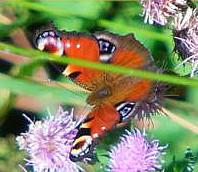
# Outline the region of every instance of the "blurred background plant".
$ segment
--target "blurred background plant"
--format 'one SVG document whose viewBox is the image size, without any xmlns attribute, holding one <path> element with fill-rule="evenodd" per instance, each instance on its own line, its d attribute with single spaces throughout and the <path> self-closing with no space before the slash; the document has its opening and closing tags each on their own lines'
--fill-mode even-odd
<svg viewBox="0 0 198 172">
<path fill-rule="evenodd" d="M 28 58 L 28 54 L 32 57 L 30 49 L 34 48 L 34 32 L 41 26 L 52 20 L 57 28 L 61 30 L 84 32 L 92 32 L 106 30 L 120 34 L 134 33 L 136 38 L 142 42 L 152 53 L 157 65 L 160 67 L 165 66 L 169 74 L 176 73 L 181 76 L 188 75 L 191 69 L 190 65 L 180 66 L 179 68 L 175 68 L 182 60 L 173 52 L 174 46 L 172 32 L 168 27 L 153 26 L 143 23 L 142 8 L 138 0 L 124 1 L 90 0 L 60 0 L 56 1 L 40 0 L 1 0 L 0 3 L 0 172 L 8 172 L 22 171 L 17 164 L 23 164 L 23 154 L 17 150 L 15 143 L 14 137 L 27 130 L 27 122 L 22 115 L 24 113 L 34 121 L 43 117 L 47 108 L 52 112 L 56 111 L 57 105 L 62 104 L 69 106 L 76 105 L 83 107 L 85 106 L 86 93 L 81 89 L 66 79 L 48 62 L 40 58 Z M 183 172 L 198 171 L 197 154 L 198 156 L 198 138 L 196 134 L 198 131 L 195 127 L 192 133 L 191 125 L 185 125 L 186 121 L 194 126 L 198 125 L 198 99 L 198 87 L 194 87 L 176 86 L 172 85 L 171 99 L 166 99 L 165 103 L 165 107 L 180 117 L 173 120 L 166 116 L 161 115 L 153 117 L 154 126 L 150 127 L 149 134 L 151 137 L 159 139 L 161 143 L 169 145 L 168 151 L 165 157 L 165 171 L 170 172 Z M 97 147 L 97 153 L 100 164 L 93 166 L 88 165 L 84 167 L 89 171 L 104 171 L 104 167 L 108 161 L 108 156 L 109 145 L 115 144 L 122 131 L 126 128 L 130 128 L 135 125 L 140 127 L 142 125 L 133 121 L 131 125 L 126 126 L 109 133 Z M 9 48 L 5 49 L 7 44 L 11 45 L 15 47 L 25 48 L 27 50 L 17 49 L 14 53 Z M 184 123 L 185 128 L 177 123 Z"/>
</svg>

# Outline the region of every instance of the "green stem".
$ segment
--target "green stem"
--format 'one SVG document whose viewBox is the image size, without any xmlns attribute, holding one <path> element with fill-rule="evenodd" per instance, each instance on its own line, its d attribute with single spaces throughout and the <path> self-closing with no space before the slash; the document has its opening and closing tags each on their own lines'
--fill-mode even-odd
<svg viewBox="0 0 198 172">
<path fill-rule="evenodd" d="M 1 50 L 21 55 L 33 58 L 43 59 L 48 60 L 53 62 L 57 62 L 65 64 L 74 64 L 79 66 L 91 68 L 101 70 L 108 72 L 118 73 L 126 75 L 130 75 L 133 76 L 147 79 L 152 80 L 160 81 L 169 83 L 174 84 L 187 86 L 198 87 L 198 80 L 183 77 L 157 73 L 152 72 L 148 71 L 144 71 L 136 69 L 126 68 L 126 67 L 109 64 L 102 64 L 80 59 L 68 58 L 70 57 L 64 58 L 58 58 L 58 56 L 56 56 L 46 53 L 35 51 L 36 50 L 18 48 L 8 44 L 2 43 L 0 43 L 0 50 Z"/>
</svg>

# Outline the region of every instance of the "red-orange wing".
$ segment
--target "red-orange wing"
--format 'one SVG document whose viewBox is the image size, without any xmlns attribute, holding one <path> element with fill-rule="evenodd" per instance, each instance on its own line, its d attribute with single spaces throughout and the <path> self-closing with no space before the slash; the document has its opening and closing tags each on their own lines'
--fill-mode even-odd
<svg viewBox="0 0 198 172">
<path fill-rule="evenodd" d="M 99 62 L 99 49 L 98 44 L 96 40 L 93 36 L 89 35 L 81 34 L 74 32 L 65 32 L 62 36 L 61 38 L 64 45 L 64 51 L 67 56 L 72 58 L 76 58 L 97 62 Z M 94 90 L 92 80 L 94 78 L 100 77 L 101 73 L 101 72 L 96 70 L 78 66 L 77 65 L 69 64 L 64 71 L 63 74 L 70 77 L 79 84 L 83 87 L 89 90 Z"/>
<path fill-rule="evenodd" d="M 130 34 L 123 36 L 118 35 L 107 32 L 99 32 L 94 34 L 98 40 L 105 40 L 110 42 L 114 44 L 116 48 L 114 52 L 110 61 L 110 63 L 127 67 L 134 68 L 147 68 L 148 65 L 151 65 L 153 60 L 149 52 L 140 42 L 135 39 L 133 34 Z"/>
</svg>

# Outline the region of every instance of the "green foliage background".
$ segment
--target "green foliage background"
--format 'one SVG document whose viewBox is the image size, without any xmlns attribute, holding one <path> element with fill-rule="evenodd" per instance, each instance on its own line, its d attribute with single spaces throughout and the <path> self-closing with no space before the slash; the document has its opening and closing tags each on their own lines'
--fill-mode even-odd
<svg viewBox="0 0 198 172">
<path fill-rule="evenodd" d="M 0 2 L 0 15 L 12 13 L 16 18 L 11 24 L 7 24 L 0 22 L 0 50 L 6 51 L 26 56 L 31 58 L 30 62 L 26 64 L 13 65 L 8 70 L 0 60 L 0 143 L 0 172 L 10 172 L 21 171 L 17 164 L 22 163 L 23 155 L 18 151 L 15 144 L 14 135 L 20 133 L 19 127 L 15 129 L 18 131 L 11 132 L 7 131 L 4 126 L 9 124 L 12 129 L 12 123 L 10 122 L 10 115 L 17 116 L 22 115 L 23 109 L 16 111 L 15 100 L 15 95 L 25 95 L 34 96 L 38 102 L 45 101 L 45 106 L 42 111 L 34 112 L 34 115 L 40 118 L 44 116 L 46 107 L 50 107 L 53 112 L 56 103 L 63 103 L 71 105 L 79 105 L 85 102 L 86 95 L 82 93 L 62 88 L 49 87 L 26 78 L 33 75 L 35 70 L 41 66 L 46 66 L 46 59 L 53 60 L 53 56 L 46 55 L 45 53 L 40 53 L 35 50 L 25 50 L 17 46 L 10 38 L 10 34 L 18 28 L 22 28 L 25 32 L 29 40 L 33 44 L 33 33 L 36 29 L 52 20 L 60 30 L 84 32 L 92 32 L 106 30 L 120 34 L 134 33 L 136 38 L 142 42 L 151 52 L 158 66 L 166 66 L 168 73 L 180 76 L 189 75 L 190 65 L 182 66 L 175 70 L 175 66 L 181 61 L 173 51 L 174 47 L 171 30 L 166 27 L 153 26 L 143 23 L 143 18 L 141 14 L 142 9 L 138 1 L 113 1 L 91 0 L 60 0 L 56 1 L 44 0 L 37 1 L 33 0 L 5 0 Z M 189 146 L 192 150 L 192 154 L 194 167 L 194 171 L 198 172 L 197 158 L 198 152 L 198 136 L 187 129 L 182 127 L 166 116 L 160 115 L 152 118 L 156 126 L 149 130 L 149 136 L 160 140 L 163 145 L 168 144 L 169 145 L 165 159 L 165 171 L 170 172 L 187 172 L 186 167 L 189 161 L 185 156 L 185 151 Z M 176 91 L 182 93 L 173 98 L 165 101 L 165 107 L 194 124 L 198 126 L 198 99 L 198 81 L 196 80 L 160 75 L 153 79 L 171 82 L 173 87 Z M 110 145 L 114 145 L 124 128 L 113 131 L 108 134 L 97 148 L 97 153 L 101 164 L 89 167 L 89 171 L 104 171 L 99 165 L 106 166 L 108 159 L 106 155 Z M 53 75 L 53 79 L 63 82 L 70 82 L 60 75 Z M 152 80 L 152 75 L 140 71 L 139 76 L 151 78 Z M 95 68 L 105 69 L 105 66 L 98 66 L 96 63 Z M 112 68 L 107 69 L 119 72 L 119 68 Z M 131 71 L 123 70 L 133 75 L 136 71 Z M 86 65 L 90 66 L 88 62 L 82 62 Z M 177 87 L 172 83 L 177 83 Z M 0 58 L 4 58 L 1 54 Z M 73 61 L 65 61 L 70 63 Z M 130 125 L 125 128 L 130 128 Z"/>
</svg>

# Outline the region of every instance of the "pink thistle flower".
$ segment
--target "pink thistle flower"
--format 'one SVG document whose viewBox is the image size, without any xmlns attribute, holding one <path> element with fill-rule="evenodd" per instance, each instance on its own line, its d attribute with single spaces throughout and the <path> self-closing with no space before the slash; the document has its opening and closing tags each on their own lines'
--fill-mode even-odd
<svg viewBox="0 0 198 172">
<path fill-rule="evenodd" d="M 177 67 L 178 67 L 184 64 L 189 63 L 192 65 L 191 77 L 192 77 L 197 73 L 198 65 L 198 13 L 197 9 L 188 8 L 185 14 L 181 13 L 180 12 L 177 16 L 176 14 L 173 24 L 173 30 L 175 46 L 176 51 L 177 51 L 183 60 Z"/>
<path fill-rule="evenodd" d="M 141 0 L 141 3 L 143 7 L 143 11 L 144 21 L 146 24 L 147 22 L 150 24 L 156 23 L 162 25 L 166 25 L 169 19 L 169 18 L 174 17 L 174 16 L 177 12 L 182 10 L 182 9 L 187 7 L 187 0 Z"/>
<path fill-rule="evenodd" d="M 55 116 L 50 116 L 46 119 L 42 121 L 36 121 L 34 124 L 26 115 L 26 118 L 30 121 L 29 130 L 25 133 L 23 133 L 19 136 L 16 139 L 21 150 L 25 150 L 29 155 L 29 159 L 25 161 L 27 161 L 26 166 L 32 166 L 35 172 L 46 172 L 44 171 L 51 172 L 78 172 L 81 168 L 76 164 L 69 159 L 69 156 L 73 141 L 77 133 L 77 129 L 76 128 L 79 123 L 73 120 L 73 110 L 70 114 L 68 111 L 64 111 L 61 106 Z"/>
<path fill-rule="evenodd" d="M 110 172 L 123 172 L 121 171 L 129 172 L 127 171 L 134 172 L 153 172 L 157 170 L 161 170 L 163 161 L 161 160 L 161 156 L 165 153 L 164 150 L 168 146 L 160 146 L 158 140 L 154 140 L 150 141 L 146 138 L 146 136 L 145 132 L 141 133 L 140 131 L 136 129 L 131 132 L 127 131 L 127 132 L 128 133 L 121 137 L 120 143 L 116 146 L 113 147 L 110 152 L 110 162 L 108 166 Z"/>
</svg>

